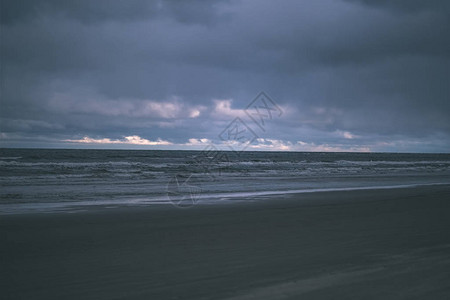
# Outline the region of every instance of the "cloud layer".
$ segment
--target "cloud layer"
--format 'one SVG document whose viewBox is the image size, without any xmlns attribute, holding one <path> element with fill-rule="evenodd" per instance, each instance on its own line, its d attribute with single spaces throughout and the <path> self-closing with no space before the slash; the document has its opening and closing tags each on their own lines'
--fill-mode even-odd
<svg viewBox="0 0 450 300">
<path fill-rule="evenodd" d="M 190 1 L 188 5 L 179 1 L 45 1 L 3 0 L 1 12 L 1 59 L 0 146 L 15 147 L 70 147 L 90 141 L 111 141 L 104 146 L 127 145 L 165 146 L 192 150 L 196 141 L 206 140 L 221 146 L 220 134 L 236 116 L 251 124 L 243 111 L 260 91 L 266 91 L 283 110 L 283 116 L 271 122 L 265 132 L 253 127 L 258 139 L 247 149 L 316 151 L 381 151 L 448 152 L 450 148 L 450 44 L 450 6 L 447 1 L 382 1 L 360 0 L 334 1 L 330 0 L 304 1 Z M 130 143 L 126 137 L 134 137 L 149 144 Z M 159 139 L 169 144 L 155 144 Z"/>
</svg>

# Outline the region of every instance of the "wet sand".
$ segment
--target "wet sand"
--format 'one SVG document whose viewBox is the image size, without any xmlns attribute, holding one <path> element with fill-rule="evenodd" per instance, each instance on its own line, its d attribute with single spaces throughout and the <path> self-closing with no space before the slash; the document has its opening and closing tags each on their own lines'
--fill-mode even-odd
<svg viewBox="0 0 450 300">
<path fill-rule="evenodd" d="M 87 212 L 14 215 L 0 216 L 0 298 L 5 299 L 444 299 L 450 296 L 450 185 L 416 188 L 384 190 L 329 192 L 281 196 L 274 196 L 251 203 L 225 204 L 180 209 L 170 206 L 105 209 L 94 209 Z"/>
</svg>

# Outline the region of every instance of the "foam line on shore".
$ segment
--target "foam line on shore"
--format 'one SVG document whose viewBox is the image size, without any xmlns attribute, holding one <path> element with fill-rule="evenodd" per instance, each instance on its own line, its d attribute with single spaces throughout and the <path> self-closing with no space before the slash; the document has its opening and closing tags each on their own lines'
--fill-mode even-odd
<svg viewBox="0 0 450 300">
<path fill-rule="evenodd" d="M 170 204 L 178 198 L 174 197 L 170 199 L 166 196 L 162 197 L 128 199 L 106 200 L 77 201 L 73 202 L 37 203 L 5 204 L 0 204 L 0 215 L 37 213 L 73 212 L 86 210 L 86 207 L 100 207 L 109 208 L 121 206 L 164 205 Z M 221 203 L 227 200 L 237 202 L 236 198 L 242 198 L 241 202 L 246 201 L 250 198 L 256 197 L 292 194 L 296 194 L 328 192 L 337 192 L 367 190 L 398 189 L 421 187 L 422 186 L 435 186 L 450 185 L 450 183 L 424 183 L 420 184 L 408 184 L 398 185 L 376 186 L 350 187 L 320 188 L 273 191 L 240 192 L 228 193 L 220 193 L 198 194 L 196 197 L 198 205 L 207 204 L 213 204 L 220 201 Z"/>
</svg>

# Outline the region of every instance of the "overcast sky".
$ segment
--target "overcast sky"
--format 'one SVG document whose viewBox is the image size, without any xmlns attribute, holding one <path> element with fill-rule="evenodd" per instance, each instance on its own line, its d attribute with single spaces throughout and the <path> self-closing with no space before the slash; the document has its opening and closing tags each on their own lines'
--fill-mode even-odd
<svg viewBox="0 0 450 300">
<path fill-rule="evenodd" d="M 141 149 L 202 149 L 211 144 L 224 149 L 228 142 L 222 136 L 238 119 L 253 136 L 245 150 L 440 152 L 450 152 L 450 1 L 349 0 L 279 1 L 148 1 L 84 0 L 70 1 L 48 0 L 39 1 L 1 0 L 1 68 L 0 147 L 118 148 Z M 263 128 L 244 112 L 262 90 L 271 98 L 265 102 L 280 110 L 266 111 Z"/>
</svg>

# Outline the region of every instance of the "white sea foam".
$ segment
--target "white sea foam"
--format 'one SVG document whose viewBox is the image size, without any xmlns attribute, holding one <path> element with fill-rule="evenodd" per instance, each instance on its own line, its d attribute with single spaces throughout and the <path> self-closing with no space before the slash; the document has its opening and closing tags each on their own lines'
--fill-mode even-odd
<svg viewBox="0 0 450 300">
<path fill-rule="evenodd" d="M 93 207 L 149 206 L 150 205 L 170 205 L 194 195 L 188 195 L 169 196 L 164 195 L 141 198 L 123 198 L 115 200 L 91 200 L 81 201 L 59 202 L 17 203 L 19 204 L 0 204 L 0 215 L 16 214 L 37 213 L 65 212 L 67 213 L 86 210 Z M 211 193 L 200 193 L 195 196 L 196 202 L 192 204 L 202 205 L 209 205 L 227 202 L 235 203 L 245 201 L 250 201 L 256 197 L 295 194 L 331 192 L 367 190 L 400 189 L 427 186 L 450 185 L 450 182 L 438 182 L 434 183 L 410 184 L 372 186 L 348 187 L 320 188 L 301 189 L 287 190 L 271 190 L 247 192 Z"/>
</svg>

